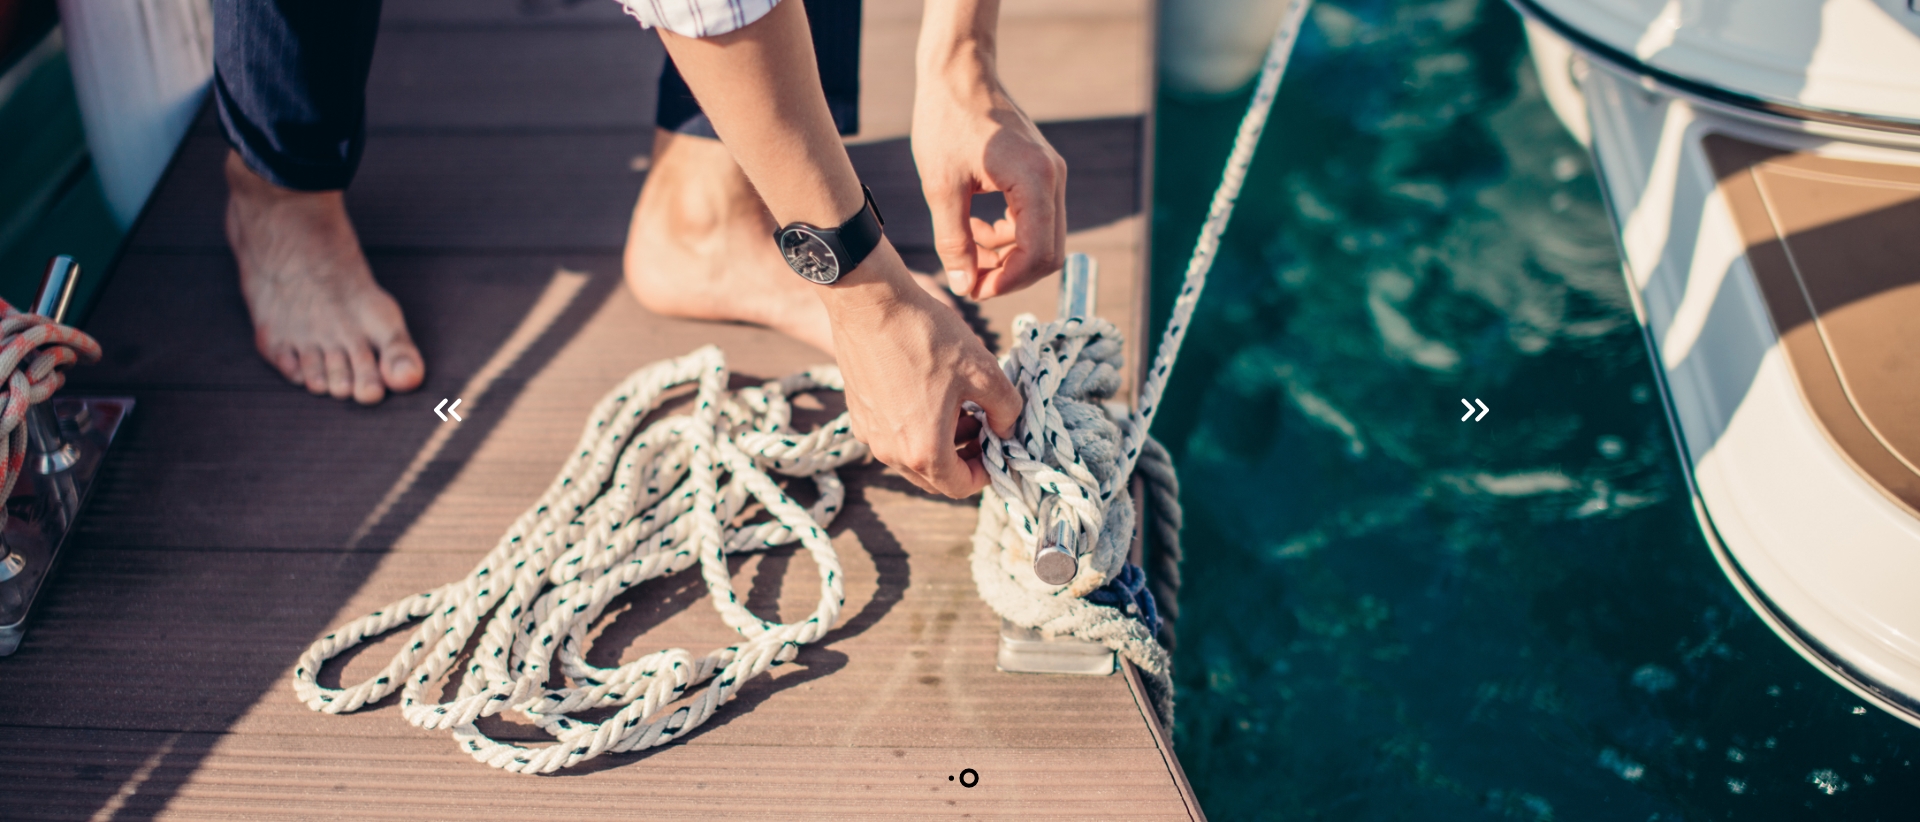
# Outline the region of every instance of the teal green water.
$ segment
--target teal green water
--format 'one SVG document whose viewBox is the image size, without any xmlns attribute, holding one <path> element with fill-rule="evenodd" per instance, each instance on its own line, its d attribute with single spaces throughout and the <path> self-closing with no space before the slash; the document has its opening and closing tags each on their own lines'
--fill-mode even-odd
<svg viewBox="0 0 1920 822">
<path fill-rule="evenodd" d="M 1304 34 L 1155 431 L 1179 459 L 1188 524 L 1176 667 L 1178 754 L 1212 820 L 1570 820 L 1781 819 L 1908 820 L 1920 817 L 1920 732 L 1855 698 L 1797 657 L 1751 613 L 1716 566 L 1695 524 L 1590 163 L 1539 96 L 1517 17 L 1497 0 L 1322 2 Z M 1160 99 L 1154 222 L 1156 306 L 1170 302 L 1245 101 L 1245 96 L 1211 103 Z M 1461 397 L 1478 397 L 1493 408 L 1483 423 L 1461 423 Z"/>
</svg>

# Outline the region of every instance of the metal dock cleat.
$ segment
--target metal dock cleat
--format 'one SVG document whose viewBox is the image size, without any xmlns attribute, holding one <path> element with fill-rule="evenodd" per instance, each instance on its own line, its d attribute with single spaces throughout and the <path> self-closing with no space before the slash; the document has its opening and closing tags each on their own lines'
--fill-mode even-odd
<svg viewBox="0 0 1920 822">
<path fill-rule="evenodd" d="M 1003 619 L 996 662 L 999 670 L 1018 673 L 1042 673 L 1104 676 L 1116 672 L 1117 664 L 1114 652 L 1104 645 L 1069 637 L 1048 637 L 1036 630 L 1017 626 Z M 1097 264 L 1088 254 L 1074 253 L 1069 255 L 1061 273 L 1058 315 L 1061 319 L 1093 316 L 1097 311 Z M 1069 522 L 1056 519 L 1048 529 L 1045 541 L 1034 555 L 1033 570 L 1038 578 L 1051 585 L 1065 585 L 1078 574 L 1078 555 L 1074 532 Z"/>
</svg>

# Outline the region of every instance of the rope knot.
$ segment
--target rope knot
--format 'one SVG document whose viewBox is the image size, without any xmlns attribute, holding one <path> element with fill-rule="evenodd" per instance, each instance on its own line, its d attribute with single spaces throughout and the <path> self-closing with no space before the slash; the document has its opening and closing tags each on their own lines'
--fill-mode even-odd
<svg viewBox="0 0 1920 822">
<path fill-rule="evenodd" d="M 1159 619 L 1140 568 L 1126 564 L 1135 530 L 1135 508 L 1127 485 L 1146 443 L 1144 420 L 1115 399 L 1122 384 L 1124 338 L 1113 324 L 1100 318 L 1073 318 L 1042 323 L 1027 314 L 1015 319 L 1015 346 L 1001 361 L 1007 375 L 1027 402 L 1012 437 L 1002 441 L 983 425 L 983 459 L 990 477 L 974 538 L 973 571 L 981 596 L 1003 619 L 1051 635 L 1067 635 L 1106 645 L 1135 663 L 1154 683 L 1156 709 L 1170 719 L 1170 655 L 1155 639 Z M 1034 575 L 1033 560 L 1043 541 L 1061 533 L 1080 568 L 1066 585 L 1051 585 Z"/>
</svg>

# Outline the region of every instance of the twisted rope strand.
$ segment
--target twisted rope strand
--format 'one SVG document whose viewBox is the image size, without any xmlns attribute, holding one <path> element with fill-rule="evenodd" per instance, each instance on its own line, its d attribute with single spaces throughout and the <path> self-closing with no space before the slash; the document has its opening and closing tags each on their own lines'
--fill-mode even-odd
<svg viewBox="0 0 1920 822">
<path fill-rule="evenodd" d="M 309 646 L 294 669 L 295 693 L 315 711 L 352 712 L 400 690 L 402 716 L 421 728 L 448 730 L 466 752 L 488 765 L 519 773 L 549 773 L 612 751 L 638 750 L 675 740 L 709 719 L 747 680 L 794 658 L 799 646 L 818 640 L 836 620 L 845 599 L 837 560 L 823 530 L 845 498 L 834 469 L 866 455 L 844 416 L 805 435 L 790 430 L 789 394 L 842 387 L 838 371 L 827 367 L 730 394 L 722 355 L 712 346 L 635 372 L 596 406 L 576 451 L 549 489 L 466 578 L 395 602 L 343 626 Z M 1293 0 L 1273 42 L 1154 361 L 1132 412 L 1112 399 L 1121 384 L 1121 334 L 1097 317 L 1040 324 L 1029 315 L 1016 319 L 1016 344 L 1001 365 L 1027 401 L 1013 438 L 1003 441 L 982 425 L 983 459 L 989 474 L 970 563 L 981 595 L 998 614 L 1018 624 L 1104 644 L 1142 668 L 1162 721 L 1172 721 L 1170 656 L 1134 611 L 1083 599 L 1122 572 L 1135 514 L 1126 484 L 1137 465 L 1147 474 L 1151 508 L 1177 563 L 1178 491 L 1166 452 L 1147 435 L 1266 120 L 1309 0 Z M 585 660 L 586 633 L 614 598 L 636 585 L 697 565 L 719 615 L 746 640 L 696 658 L 683 649 L 664 649 L 613 668 L 595 667 Z M 821 604 L 804 623 L 773 624 L 747 611 L 732 587 L 724 556 L 798 541 L 809 550 L 821 572 Z M 323 688 L 316 679 L 324 662 L 369 639 L 417 620 L 404 646 L 375 677 L 343 689 Z M 1030 564 L 1044 528 L 1064 523 L 1079 551 L 1080 572 L 1068 586 L 1050 586 L 1034 577 Z M 474 722 L 505 711 L 517 711 L 557 739 L 553 745 L 528 747 L 489 738 Z M 669 388 L 697 382 L 695 410 L 634 433 Z M 436 703 L 425 690 L 447 674 L 483 622 L 487 623 L 454 700 Z M 813 479 L 821 497 L 810 510 L 794 503 L 767 472 Z M 30 388 L 16 372 L 1 421 L 24 413 L 14 407 Z M 732 525 L 754 499 L 772 518 L 745 526 Z M 617 706 L 617 712 L 597 724 L 577 717 L 579 711 Z M 709 680 L 693 701 L 661 717 L 667 706 Z M 18 365 L 11 348 L 0 349 L 0 366 Z M 569 684 L 547 687 L 556 672 Z"/>
<path fill-rule="evenodd" d="M 841 508 L 846 494 L 833 470 L 866 456 L 845 415 L 811 432 L 793 431 L 790 395 L 843 388 L 837 369 L 825 366 L 739 392 L 727 392 L 728 372 L 719 349 L 709 346 L 683 357 L 640 368 L 593 409 L 579 444 L 554 481 L 469 574 L 459 581 L 408 597 L 347 623 L 308 647 L 294 670 L 294 693 L 312 709 L 329 714 L 355 711 L 399 691 L 403 718 L 419 728 L 449 731 L 463 750 L 487 765 L 518 773 L 550 773 L 610 752 L 639 750 L 672 741 L 705 722 L 749 680 L 794 658 L 799 646 L 816 641 L 833 626 L 845 601 L 841 569 L 824 529 Z M 697 565 L 719 616 L 745 640 L 697 658 L 683 648 L 664 649 L 610 669 L 586 661 L 587 632 L 615 598 L 635 586 Z M 747 610 L 733 587 L 724 557 L 797 541 L 807 549 L 821 572 L 820 603 L 806 620 L 788 624 L 767 621 Z M 373 678 L 339 689 L 320 686 L 317 675 L 326 661 L 363 642 L 417 620 L 400 651 Z M 557 739 L 551 746 L 523 746 L 490 738 L 474 724 L 478 719 L 509 711 L 521 714 Z M 427 690 L 448 674 L 476 631 L 480 636 L 455 698 L 440 703 Z M 672 387 L 696 383 L 692 413 L 660 419 L 640 430 Z M 820 496 L 810 509 L 794 502 L 769 473 L 812 479 Z M 741 525 L 733 524 L 757 501 L 771 518 Z M 578 712 L 618 706 L 604 722 L 582 720 Z M 710 682 L 690 703 L 661 715 L 692 688 Z M 555 672 L 564 684 L 548 687 Z"/>
<path fill-rule="evenodd" d="M 1164 548 L 1156 557 L 1153 587 L 1162 592 L 1177 589 L 1179 507 L 1177 482 L 1169 454 L 1148 434 L 1272 107 L 1310 0 L 1292 0 L 1272 41 L 1185 274 L 1166 329 L 1131 412 L 1110 402 L 1119 385 L 1121 336 L 1111 324 L 1099 319 L 1070 319 L 1042 324 L 1028 314 L 1015 320 L 1015 345 L 1001 363 L 1027 404 L 1011 439 L 1001 440 L 982 424 L 983 461 L 990 477 L 974 538 L 972 568 L 981 597 L 1002 617 L 1018 625 L 1107 645 L 1141 669 L 1163 723 L 1172 721 L 1171 657 L 1131 604 L 1124 608 L 1087 602 L 1086 596 L 1120 577 L 1134 529 L 1134 507 L 1125 483 L 1137 468 L 1146 475 L 1149 510 L 1155 514 L 1155 541 Z M 1058 523 L 1068 524 L 1068 547 L 1078 553 L 1079 571 L 1065 586 L 1048 585 L 1031 571 L 1040 540 Z M 1169 596 L 1167 613 L 1178 612 Z"/>
<path fill-rule="evenodd" d="M 1290 4 L 1270 44 L 1253 95 L 1239 127 L 1220 182 L 1211 201 L 1206 221 L 1200 232 L 1155 357 L 1142 386 L 1136 406 L 1140 423 L 1128 440 L 1127 473 L 1131 472 L 1143 439 L 1149 431 L 1217 252 L 1266 124 L 1311 0 L 1289 0 Z"/>
</svg>

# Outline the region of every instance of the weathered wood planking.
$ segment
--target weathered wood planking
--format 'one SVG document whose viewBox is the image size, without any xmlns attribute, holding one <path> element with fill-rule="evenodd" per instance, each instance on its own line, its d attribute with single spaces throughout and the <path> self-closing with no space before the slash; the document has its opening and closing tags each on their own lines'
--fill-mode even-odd
<svg viewBox="0 0 1920 822">
<path fill-rule="evenodd" d="M 202 121 L 160 190 L 89 323 L 109 352 L 105 363 L 75 375 L 76 390 L 133 393 L 140 402 L 26 645 L 0 668 L 0 819 L 426 819 L 575 812 L 609 818 L 1199 818 L 1162 738 L 1157 738 L 1125 678 L 1018 677 L 993 670 L 997 620 L 978 600 L 965 562 L 975 505 L 926 496 L 875 465 L 849 471 L 851 500 L 832 531 L 848 580 L 842 624 L 686 740 L 645 754 L 612 756 L 557 778 L 511 777 L 472 762 L 447 737 L 406 726 L 391 704 L 348 717 L 319 716 L 293 700 L 286 674 L 304 645 L 339 622 L 462 575 L 551 478 L 601 393 L 637 366 L 715 342 L 742 376 L 775 377 L 822 359 L 819 353 L 762 330 L 651 317 L 623 290 L 618 255 L 647 147 L 658 45 L 606 3 L 561 0 L 389 0 L 369 103 L 372 139 L 349 201 L 377 272 L 405 307 L 432 369 L 424 389 L 368 410 L 304 396 L 257 361 L 221 233 L 220 135 Z M 1141 262 L 1142 116 L 1147 107 L 1148 5 L 1071 0 L 1009 0 L 1003 47 L 1011 85 L 1073 166 L 1072 244 L 1103 262 L 1102 314 L 1131 329 Z M 937 265 L 905 138 L 916 2 L 867 0 L 862 134 L 852 151 L 890 218 L 889 231 L 917 266 Z M 678 645 L 698 652 L 733 640 L 686 573 L 629 594 L 598 628 L 601 663 Z M 814 566 L 804 553 L 785 550 L 735 561 L 735 579 L 759 613 L 792 617 L 813 607 Z M 1002 333 L 1018 311 L 1052 312 L 1051 287 L 986 306 Z M 368 674 L 397 637 L 335 666 L 350 680 Z M 467 422 L 442 427 L 429 409 L 459 395 Z M 966 767 L 982 774 L 973 790 L 946 779 Z M 532 730 L 497 721 L 493 733 L 533 740 Z"/>
</svg>

